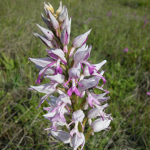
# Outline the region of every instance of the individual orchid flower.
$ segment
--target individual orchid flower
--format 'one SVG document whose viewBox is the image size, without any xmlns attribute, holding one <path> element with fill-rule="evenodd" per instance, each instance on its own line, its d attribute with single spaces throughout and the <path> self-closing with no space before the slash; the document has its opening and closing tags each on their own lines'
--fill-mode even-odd
<svg viewBox="0 0 150 150">
<path fill-rule="evenodd" d="M 61 75 L 63 71 L 60 66 L 60 62 L 61 62 L 66 65 L 67 63 L 67 61 L 64 55 L 64 53 L 61 49 L 49 50 L 47 49 L 48 54 L 49 52 L 49 56 L 55 60 L 56 60 L 55 64 L 56 62 L 56 69 L 55 74 L 60 73 Z"/>
<path fill-rule="evenodd" d="M 61 22 L 60 29 L 62 30 L 66 27 L 64 26 L 69 26 L 69 22 L 68 11 L 66 7 L 64 7 L 65 14 L 65 18 L 64 16 L 63 19 L 61 17 L 62 24 Z M 62 22 L 62 20 L 63 20 L 63 21 Z M 70 23 L 71 23 L 71 22 L 70 21 Z"/>
<path fill-rule="evenodd" d="M 100 78 L 95 76 L 93 77 L 92 77 L 88 79 L 82 79 L 80 82 L 80 83 L 82 86 L 79 85 L 78 88 L 80 92 L 82 92 L 94 87 L 97 85 L 100 79 Z"/>
<path fill-rule="evenodd" d="M 95 66 L 91 65 L 87 60 L 89 58 L 91 49 L 92 49 L 92 48 L 91 44 L 88 49 L 88 45 L 87 47 L 85 43 L 84 45 L 77 50 L 74 55 L 74 62 L 75 60 L 74 67 L 75 67 L 80 63 L 82 67 L 82 64 L 86 65 L 88 68 L 90 74 L 91 76 L 94 72 L 95 69 L 96 71 Z M 83 67 L 82 68 L 84 71 Z"/>
<path fill-rule="evenodd" d="M 37 65 L 43 68 L 41 70 L 40 68 L 39 76 L 36 82 L 37 83 L 39 83 L 40 84 L 42 80 L 41 77 L 42 75 L 46 74 L 46 73 L 50 67 L 55 67 L 56 69 L 56 61 L 55 61 L 51 58 L 49 57 L 45 57 L 47 58 L 29 58 L 29 60 L 33 62 Z"/>
<path fill-rule="evenodd" d="M 96 118 L 96 117 L 100 116 L 104 122 L 104 118 L 109 118 L 111 114 L 106 114 L 103 110 L 110 105 L 107 104 L 100 106 L 96 104 L 95 106 L 97 106 L 95 108 L 91 109 L 88 113 L 87 117 L 90 119 Z"/>
<path fill-rule="evenodd" d="M 62 124 L 63 126 L 66 125 L 66 120 L 64 115 L 67 114 L 69 114 L 67 109 L 64 107 L 63 103 L 58 106 L 48 108 L 44 108 L 44 110 L 48 110 L 48 113 L 42 116 L 44 116 L 44 117 L 52 122 L 52 124 L 55 124 L 51 127 L 50 128 L 54 127 L 52 128 L 55 130 L 57 130 L 56 123 L 59 125 Z"/>
<path fill-rule="evenodd" d="M 99 105 L 100 105 L 100 103 L 97 99 L 93 97 L 91 93 L 87 90 L 86 91 L 86 92 L 88 96 L 86 99 L 88 103 L 90 106 L 91 107 L 93 108 L 93 106 L 94 108 L 93 103 Z"/>
<path fill-rule="evenodd" d="M 85 61 L 89 58 L 91 49 L 92 49 L 92 46 L 90 45 L 89 49 L 88 46 L 87 47 L 85 43 L 84 45 L 83 45 L 79 48 L 78 48 L 73 57 L 75 62 L 74 64 L 75 68 L 79 63 L 81 63 Z"/>
<path fill-rule="evenodd" d="M 50 102 L 47 98 L 47 101 L 50 107 L 43 107 L 44 110 L 48 111 L 48 114 L 42 115 L 46 118 L 44 119 L 47 119 L 53 124 L 50 126 L 51 127 L 44 130 L 52 130 L 57 131 L 57 127 L 59 126 L 63 126 L 66 125 L 67 126 L 65 121 L 65 123 L 61 121 L 63 120 L 59 119 L 57 121 L 53 121 L 51 120 L 53 116 L 54 117 L 56 115 L 56 111 L 54 112 L 52 112 L 55 107 L 57 107 L 58 98 L 53 96 L 54 95 L 50 95 L 49 98 L 50 98 Z M 67 112 L 67 110 L 64 111 Z"/>
<path fill-rule="evenodd" d="M 40 107 L 40 106 L 49 96 L 50 95 L 53 93 L 58 92 L 60 92 L 60 90 L 55 87 L 59 84 L 57 83 L 56 83 L 52 85 L 49 83 L 47 84 L 45 84 L 37 86 L 29 86 L 31 87 L 30 90 L 33 90 L 43 93 L 47 94 L 45 95 L 41 98 L 41 99 L 40 103 L 38 107 Z"/>
<path fill-rule="evenodd" d="M 103 76 L 104 72 L 104 71 L 99 72 L 100 68 L 108 61 L 105 60 L 100 63 L 98 64 L 91 64 L 92 67 L 93 65 L 92 69 L 93 67 L 93 72 L 90 73 L 88 66 L 85 67 L 83 71 L 83 73 L 80 77 L 80 79 L 81 81 L 84 77 L 94 75 L 92 76 L 97 76 L 101 78 L 102 78 L 102 79 L 105 84 L 106 80 Z"/>
<path fill-rule="evenodd" d="M 85 138 L 83 133 L 82 132 L 78 133 L 81 135 L 80 139 L 76 133 L 72 139 L 71 143 L 71 147 L 72 146 L 74 150 L 78 150 L 77 149 L 81 144 L 81 150 L 83 149 L 85 142 Z"/>
<path fill-rule="evenodd" d="M 73 46 L 70 52 L 69 56 L 71 57 L 72 56 L 75 49 L 80 47 L 84 44 L 85 44 L 89 34 L 90 34 L 91 30 L 90 28 L 90 30 L 83 34 L 76 37 L 73 41 Z"/>
<path fill-rule="evenodd" d="M 71 17 L 70 20 L 68 23 L 68 25 L 66 25 L 62 32 L 61 37 L 61 41 L 64 46 L 63 50 L 66 54 L 68 51 L 67 44 L 68 46 L 70 39 L 70 35 L 71 21 Z"/>
<path fill-rule="evenodd" d="M 64 52 L 60 49 L 58 49 L 52 50 L 54 49 L 50 50 L 47 49 L 47 53 L 48 52 L 50 57 L 53 57 L 51 58 L 58 60 L 59 58 L 61 62 L 66 65 L 67 64 L 67 60 L 66 60 Z"/>
<path fill-rule="evenodd" d="M 87 79 L 83 79 L 79 82 L 82 84 L 82 88 L 79 84 L 79 88 L 78 88 L 80 92 L 81 90 L 82 94 L 84 91 L 90 88 L 94 88 L 93 87 L 101 90 L 107 93 L 108 95 L 109 91 L 106 90 L 108 89 L 103 89 L 104 84 L 100 87 L 98 86 L 99 80 L 102 78 L 98 76 L 94 76 L 94 77 Z M 104 73 L 103 71 L 102 73 Z"/>
<path fill-rule="evenodd" d="M 76 82 L 81 86 L 83 85 L 79 83 L 77 79 L 80 77 L 80 68 L 71 68 L 70 70 L 69 68 L 68 74 L 69 72 L 69 77 L 68 81 L 63 85 L 66 86 L 70 81 L 71 79 L 72 83 L 72 87 L 68 90 L 67 94 L 70 96 L 73 94 L 71 93 L 76 93 L 76 95 L 80 96 L 80 93 L 76 86 Z"/>
<path fill-rule="evenodd" d="M 59 24 L 56 18 L 54 17 L 57 15 L 54 15 L 54 11 L 53 6 L 52 8 L 50 3 L 49 5 L 51 7 L 47 7 L 49 6 L 47 5 L 45 3 L 45 11 L 46 15 L 50 20 L 52 24 L 52 26 L 55 30 L 56 31 L 56 35 L 59 36 L 58 30 L 59 26 Z"/>
<path fill-rule="evenodd" d="M 63 121 L 61 122 L 65 122 L 66 120 L 64 116 L 64 114 L 68 112 L 69 114 L 70 112 L 70 111 L 67 105 L 67 104 L 71 105 L 71 101 L 69 97 L 65 94 L 61 94 L 56 101 L 56 105 L 54 106 L 52 106 L 48 108 L 43 108 L 48 111 L 48 114 L 44 115 L 45 117 L 52 118 L 51 120 L 54 122 L 60 119 Z M 65 109 L 65 105 L 67 107 L 68 111 Z"/>
<path fill-rule="evenodd" d="M 99 94 L 90 93 L 89 90 L 86 90 L 86 92 L 88 96 L 86 99 L 86 101 L 84 109 L 85 110 L 89 109 L 88 108 L 88 104 L 91 105 L 89 106 L 93 108 L 94 106 L 92 105 L 100 105 L 102 101 L 103 102 L 106 101 L 111 97 L 104 97 L 106 94 L 107 93 Z"/>
<path fill-rule="evenodd" d="M 68 51 L 67 45 L 68 45 L 70 40 L 71 26 L 71 17 L 69 21 L 68 16 L 68 12 L 66 7 L 64 5 L 63 10 L 60 15 L 58 19 L 61 21 L 59 22 L 62 22 L 60 29 L 62 30 L 60 39 L 63 45 L 63 50 L 66 54 Z"/>
<path fill-rule="evenodd" d="M 61 11 L 58 17 L 59 22 L 63 22 L 67 16 L 68 14 L 68 12 L 66 6 L 63 6 Z"/>
<path fill-rule="evenodd" d="M 75 123 L 75 127 L 70 131 L 70 135 L 73 137 L 74 134 L 76 133 L 79 138 L 81 138 L 81 136 L 78 130 L 78 125 L 80 121 L 81 124 L 83 129 L 83 127 L 82 122 L 85 116 L 85 115 L 82 110 L 78 110 L 74 112 L 73 111 L 72 118 L 72 122 L 69 124 L 67 125 L 69 126 L 73 123 Z"/>
<path fill-rule="evenodd" d="M 59 36 L 57 35 L 58 31 L 57 29 L 59 28 L 59 24 L 55 17 L 54 17 L 50 11 L 48 12 L 49 14 L 49 16 L 52 23 L 53 27 L 56 31 L 56 35 Z"/>
<path fill-rule="evenodd" d="M 63 120 L 59 119 L 56 121 L 52 121 L 50 117 L 48 117 L 45 115 L 43 115 L 45 119 L 49 120 L 51 122 L 51 126 L 50 127 L 45 129 L 46 130 L 52 130 L 57 131 L 57 127 L 60 126 L 67 126 L 66 123 L 67 122 L 63 122 L 61 121 Z M 69 128 L 69 130 L 70 130 L 70 129 Z"/>
</svg>

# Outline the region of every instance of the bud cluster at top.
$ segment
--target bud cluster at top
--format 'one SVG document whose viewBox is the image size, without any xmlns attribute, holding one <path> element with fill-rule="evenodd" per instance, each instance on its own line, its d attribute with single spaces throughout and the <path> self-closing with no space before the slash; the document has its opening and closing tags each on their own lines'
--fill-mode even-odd
<svg viewBox="0 0 150 150">
<path fill-rule="evenodd" d="M 60 2 L 60 5 L 55 14 L 54 9 L 51 4 L 44 4 L 45 16 L 41 14 L 42 18 L 46 25 L 47 25 L 48 29 L 44 28 L 37 24 L 43 35 L 36 33 L 33 34 L 41 39 L 41 40 L 48 48 L 46 49 L 47 53 L 47 57 L 43 58 L 29 58 L 29 60 L 35 63 L 35 67 L 39 70 L 38 78 L 35 82 L 42 85 L 36 86 L 31 86 L 30 89 L 46 94 L 41 98 L 38 108 L 46 100 L 49 105 L 49 107 L 42 108 L 48 112 L 43 116 L 51 122 L 51 126 L 44 130 L 49 130 L 50 134 L 60 141 L 64 143 L 70 143 L 70 146 L 75 150 L 78 148 L 83 149 L 85 142 L 88 138 L 90 134 L 94 135 L 94 132 L 98 132 L 102 130 L 107 130 L 109 126 L 112 119 L 111 114 L 106 114 L 104 110 L 109 104 L 102 104 L 110 98 L 105 95 L 109 93 L 106 89 L 102 88 L 106 82 L 104 75 L 103 77 L 104 71 L 100 68 L 106 63 L 106 59 L 97 64 L 92 64 L 88 60 L 92 48 L 91 44 L 90 46 L 86 45 L 86 41 L 91 31 L 91 29 L 83 34 L 80 35 L 73 39 L 72 46 L 68 47 L 70 41 L 71 25 L 71 18 L 69 19 L 68 15 L 68 11 L 66 6 L 62 6 L 62 2 Z M 49 83 L 46 84 L 41 84 L 44 78 L 49 79 Z M 98 89 L 101 94 L 95 94 L 93 89 Z M 88 133 L 85 129 L 85 125 L 89 128 Z M 102 85 L 100 86 L 98 85 L 100 80 L 102 80 Z M 57 98 L 52 94 L 57 93 Z"/>
</svg>

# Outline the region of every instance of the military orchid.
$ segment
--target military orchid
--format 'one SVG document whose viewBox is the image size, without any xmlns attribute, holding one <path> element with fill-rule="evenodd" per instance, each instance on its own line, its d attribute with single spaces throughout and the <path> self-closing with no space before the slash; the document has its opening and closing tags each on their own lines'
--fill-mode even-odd
<svg viewBox="0 0 150 150">
<path fill-rule="evenodd" d="M 88 61 L 92 48 L 91 44 L 90 46 L 86 45 L 86 42 L 91 31 L 91 29 L 88 31 L 74 38 L 71 42 L 72 46 L 70 48 L 68 45 L 70 41 L 71 25 L 71 17 L 69 20 L 68 11 L 66 6 L 62 6 L 62 2 L 60 2 L 60 5 L 55 14 L 54 9 L 51 4 L 44 4 L 45 18 L 42 13 L 42 18 L 48 29 L 37 24 L 37 27 L 41 30 L 44 35 L 41 35 L 37 33 L 34 33 L 35 36 L 39 38 L 46 46 L 47 57 L 43 58 L 29 58 L 29 60 L 33 62 L 39 71 L 36 83 L 42 85 L 31 86 L 30 89 L 40 92 L 45 94 L 41 99 L 38 106 L 39 108 L 45 100 L 49 105 L 49 107 L 44 107 L 43 109 L 48 112 L 42 116 L 50 122 L 50 126 L 44 130 L 48 130 L 50 134 L 58 140 L 64 143 L 69 143 L 74 150 L 79 149 L 84 149 L 85 143 L 89 136 L 95 134 L 93 133 L 108 129 L 112 119 L 111 114 L 106 114 L 104 110 L 110 105 L 103 103 L 110 98 L 106 95 L 110 92 L 103 88 L 106 82 L 104 75 L 104 71 L 100 68 L 108 61 L 104 60 L 97 64 L 93 64 Z M 46 78 L 49 82 L 45 84 L 41 84 Z M 96 88 L 99 94 L 94 93 Z M 99 85 L 100 79 L 103 84 Z M 87 127 L 90 128 L 86 132 Z"/>
</svg>

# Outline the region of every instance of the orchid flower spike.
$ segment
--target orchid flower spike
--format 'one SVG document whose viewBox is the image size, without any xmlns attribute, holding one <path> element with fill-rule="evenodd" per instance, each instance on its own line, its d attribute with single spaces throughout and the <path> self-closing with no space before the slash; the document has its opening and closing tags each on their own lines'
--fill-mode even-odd
<svg viewBox="0 0 150 150">
<path fill-rule="evenodd" d="M 83 150 L 85 143 L 89 136 L 95 132 L 99 132 L 103 130 L 107 130 L 112 120 L 111 114 L 106 114 L 105 109 L 109 106 L 106 102 L 110 97 L 105 95 L 109 93 L 108 89 L 104 89 L 104 85 L 106 84 L 106 80 L 104 76 L 105 71 L 101 70 L 102 66 L 108 61 L 104 60 L 97 64 L 92 64 L 89 60 L 92 48 L 92 45 L 86 45 L 86 42 L 91 31 L 91 29 L 83 34 L 76 36 L 70 44 L 71 36 L 71 24 L 72 18 L 69 17 L 67 8 L 60 3 L 58 8 L 55 12 L 53 6 L 49 3 L 44 5 L 45 16 L 41 14 L 43 20 L 47 27 L 48 28 L 43 27 L 38 24 L 36 24 L 43 34 L 35 33 L 33 34 L 38 38 L 49 48 L 45 50 L 47 51 L 47 56 L 43 58 L 29 58 L 30 61 L 34 63 L 39 72 L 38 73 L 38 77 L 35 83 L 41 84 L 40 85 L 30 86 L 30 90 L 33 90 L 44 94 L 40 99 L 39 104 L 37 108 L 39 108 L 44 102 L 48 103 L 48 106 L 43 108 L 47 113 L 42 116 L 51 124 L 45 129 L 45 130 L 57 140 L 66 144 L 70 144 L 71 147 L 75 150 L 79 149 Z M 92 129 L 85 131 L 88 127 L 88 126 Z M 99 83 L 100 79 L 104 82 Z M 44 82 L 44 84 L 40 83 Z M 150 95 L 149 93 L 146 94 Z"/>
</svg>

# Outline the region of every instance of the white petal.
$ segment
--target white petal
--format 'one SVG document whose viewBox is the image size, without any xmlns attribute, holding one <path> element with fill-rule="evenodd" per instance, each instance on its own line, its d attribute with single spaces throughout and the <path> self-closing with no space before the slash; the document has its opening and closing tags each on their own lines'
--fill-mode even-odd
<svg viewBox="0 0 150 150">
<path fill-rule="evenodd" d="M 54 36 L 53 32 L 52 32 L 49 30 L 37 24 L 36 24 L 45 35 L 49 40 L 52 40 Z"/>
<path fill-rule="evenodd" d="M 51 57 L 48 57 L 44 58 L 29 58 L 29 60 L 33 62 L 37 65 L 42 67 L 46 67 L 47 65 L 53 62 L 53 59 L 49 58 Z"/>
<path fill-rule="evenodd" d="M 59 21 L 62 22 L 63 22 L 68 14 L 67 15 L 67 10 L 65 9 L 67 9 L 64 5 L 62 9 L 62 10 L 58 18 Z"/>
<path fill-rule="evenodd" d="M 71 101 L 68 95 L 64 94 L 61 94 L 58 98 L 58 100 L 62 101 L 67 104 L 70 104 L 71 106 Z"/>
<path fill-rule="evenodd" d="M 100 63 L 98 64 L 93 64 L 91 65 L 95 66 L 95 68 L 97 71 L 108 61 L 105 60 Z"/>
<path fill-rule="evenodd" d="M 88 46 L 87 48 L 86 44 L 84 44 L 79 48 L 77 49 L 74 55 L 74 56 L 79 52 L 81 52 L 87 50 Z"/>
<path fill-rule="evenodd" d="M 59 24 L 55 17 L 52 15 L 50 11 L 48 11 L 50 18 L 54 29 L 55 27 L 55 29 L 59 28 Z"/>
<path fill-rule="evenodd" d="M 92 118 L 90 119 L 96 118 L 99 114 L 99 109 L 95 108 L 93 109 L 91 109 L 88 113 L 88 118 Z"/>
<path fill-rule="evenodd" d="M 58 56 L 65 62 L 67 62 L 67 60 L 66 60 L 64 52 L 60 49 L 54 49 L 56 50 L 52 50 L 52 54 L 53 53 Z"/>
<path fill-rule="evenodd" d="M 45 73 L 46 74 L 54 74 L 55 73 L 55 69 L 53 68 L 48 68 Z M 42 67 L 38 65 L 35 64 L 35 67 L 41 71 L 44 67 Z M 53 66 L 54 66 L 54 65 L 53 64 Z"/>
<path fill-rule="evenodd" d="M 60 1 L 60 5 L 56 12 L 56 14 L 60 14 L 60 13 L 62 10 L 62 1 Z"/>
<path fill-rule="evenodd" d="M 51 80 L 61 84 L 64 82 L 65 78 L 65 76 L 61 74 L 56 74 L 58 75 L 51 76 L 47 76 L 43 77 L 46 78 L 51 79 Z"/>
<path fill-rule="evenodd" d="M 81 144 L 82 146 L 82 148 L 80 149 L 82 149 L 85 143 L 85 138 L 83 133 L 81 132 L 80 131 L 81 138 L 78 137 L 76 133 L 72 140 L 72 145 L 74 150 L 78 150 L 77 149 Z"/>
<path fill-rule="evenodd" d="M 100 79 L 98 77 L 94 76 L 94 77 L 88 79 L 84 79 L 79 82 L 84 86 L 82 88 L 79 84 L 78 88 L 80 91 L 84 91 L 85 90 L 93 87 L 97 85 Z"/>
<path fill-rule="evenodd" d="M 90 54 L 91 49 L 91 45 L 88 49 L 84 49 L 79 51 L 75 53 L 74 58 L 75 61 L 79 63 L 80 62 L 84 60 L 85 60 L 86 56 L 88 58 Z"/>
<path fill-rule="evenodd" d="M 71 138 L 70 134 L 66 132 L 61 130 L 57 130 L 56 132 L 51 130 L 51 134 L 58 140 L 63 142 L 64 143 L 70 143 L 71 139 Z"/>
<path fill-rule="evenodd" d="M 91 126 L 92 122 L 92 120 L 90 119 L 88 119 L 89 126 Z"/>
<path fill-rule="evenodd" d="M 49 96 L 50 100 L 51 101 L 47 100 L 47 101 L 50 106 L 52 106 L 56 105 L 56 103 L 57 97 L 56 97 L 52 95 Z"/>
<path fill-rule="evenodd" d="M 65 26 L 69 26 L 68 11 L 66 7 L 64 7 L 65 12 L 66 16 L 64 21 L 62 22 L 61 27 L 62 31 L 65 27 Z"/>
<path fill-rule="evenodd" d="M 68 72 L 69 74 L 69 78 L 73 78 L 71 77 L 75 78 L 79 78 L 80 76 L 80 72 L 78 68 L 73 68 L 75 67 L 71 68 L 70 68 Z"/>
<path fill-rule="evenodd" d="M 86 43 L 86 40 L 91 31 L 91 28 L 90 30 L 83 34 L 76 37 L 73 41 L 73 47 L 77 48 L 81 46 L 82 46 L 82 43 L 83 45 L 85 41 Z"/>
<path fill-rule="evenodd" d="M 39 92 L 47 94 L 53 94 L 51 93 L 55 92 L 56 89 L 55 89 L 53 85 L 51 85 L 48 83 L 49 84 L 45 84 L 37 86 L 30 86 L 31 88 Z"/>
<path fill-rule="evenodd" d="M 74 112 L 73 111 L 72 120 L 75 121 L 82 122 L 85 116 L 84 112 L 82 110 L 78 110 Z"/>
<path fill-rule="evenodd" d="M 108 127 L 110 124 L 111 120 L 107 118 L 106 119 L 105 117 L 103 122 L 102 118 L 96 120 L 91 124 L 91 128 L 92 127 L 94 132 L 98 132 L 107 128 L 108 128 Z"/>
<path fill-rule="evenodd" d="M 55 47 L 54 46 L 53 42 L 49 40 L 45 37 L 37 33 L 34 33 L 35 36 L 40 38 L 46 46 L 50 47 L 51 48 Z"/>
<path fill-rule="evenodd" d="M 50 116 L 50 118 L 55 116 L 56 112 L 55 110 L 55 112 L 51 112 L 44 115 L 43 115 L 47 120 Z"/>
<path fill-rule="evenodd" d="M 92 96 L 97 99 L 101 102 L 108 100 L 110 97 L 104 97 L 107 93 L 100 94 L 96 94 L 92 93 Z"/>
<path fill-rule="evenodd" d="M 86 67 L 85 67 L 83 72 L 84 76 L 90 76 L 89 70 L 87 65 Z M 94 69 L 94 71 L 95 71 L 95 70 Z"/>
</svg>

